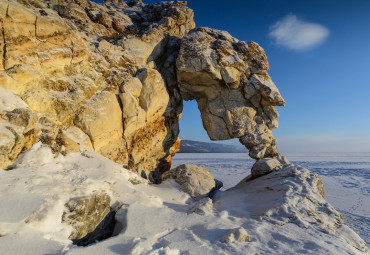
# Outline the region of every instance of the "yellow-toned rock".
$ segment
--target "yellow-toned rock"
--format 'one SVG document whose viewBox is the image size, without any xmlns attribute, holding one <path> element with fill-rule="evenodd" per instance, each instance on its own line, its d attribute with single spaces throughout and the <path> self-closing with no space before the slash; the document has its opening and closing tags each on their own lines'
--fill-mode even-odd
<svg viewBox="0 0 370 255">
<path fill-rule="evenodd" d="M 110 158 L 114 158 L 118 152 L 118 149 L 124 146 L 122 139 L 123 133 L 123 127 L 122 112 L 116 96 L 115 94 L 104 91 L 99 93 L 98 93 L 91 98 L 81 110 L 81 112 L 75 117 L 74 124 L 77 126 L 89 136 L 95 150 Z"/>
</svg>

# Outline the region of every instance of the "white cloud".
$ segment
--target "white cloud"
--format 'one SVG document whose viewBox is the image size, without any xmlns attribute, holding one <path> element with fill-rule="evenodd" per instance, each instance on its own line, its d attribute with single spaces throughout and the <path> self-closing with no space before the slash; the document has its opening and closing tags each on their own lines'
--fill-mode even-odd
<svg viewBox="0 0 370 255">
<path fill-rule="evenodd" d="M 311 23 L 301 20 L 294 15 L 288 15 L 270 27 L 269 36 L 274 40 L 276 44 L 293 50 L 304 50 L 312 48 L 320 44 L 327 38 L 329 34 L 329 30 L 325 27 L 319 24 Z"/>
</svg>

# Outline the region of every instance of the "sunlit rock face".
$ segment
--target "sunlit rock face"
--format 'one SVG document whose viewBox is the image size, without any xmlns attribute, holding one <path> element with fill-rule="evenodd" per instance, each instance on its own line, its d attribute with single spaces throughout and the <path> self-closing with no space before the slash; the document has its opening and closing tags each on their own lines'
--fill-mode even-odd
<svg viewBox="0 0 370 255">
<path fill-rule="evenodd" d="M 277 113 L 274 107 L 285 103 L 267 73 L 268 63 L 264 51 L 255 43 L 240 42 L 225 32 L 204 28 L 194 29 L 193 11 L 186 6 L 186 2 L 164 2 L 148 5 L 138 1 L 106 1 L 102 4 L 86 0 L 58 0 L 48 1 L 0 0 L 0 21 L 2 25 L 0 36 L 0 87 L 2 91 L 0 103 L 0 149 L 1 167 L 6 168 L 23 152 L 39 141 L 52 145 L 55 151 L 80 150 L 87 147 L 137 172 L 152 182 L 159 182 L 163 173 L 171 168 L 171 159 L 179 149 L 179 121 L 182 111 L 182 100 L 197 100 L 205 128 L 212 140 L 238 138 L 248 148 L 253 159 L 274 155 L 277 146 L 271 130 L 277 127 Z"/>
<path fill-rule="evenodd" d="M 193 11 L 186 6 L 186 2 L 177 1 L 147 5 L 139 1 L 106 1 L 102 4 L 87 0 L 36 0 L 30 1 L 20 0 L 0 1 L 0 21 L 2 25 L 0 36 L 0 140 L 0 151 L 1 167 L 6 168 L 23 152 L 40 140 L 66 148 L 70 137 L 79 143 L 69 147 L 78 150 L 78 145 L 90 148 L 156 182 L 160 179 L 160 173 L 170 169 L 170 158 L 179 150 L 179 121 L 182 110 L 182 99 L 177 87 L 175 63 L 180 46 L 181 38 L 194 28 Z M 21 116 L 22 122 L 14 120 L 17 112 L 28 112 Z"/>
<path fill-rule="evenodd" d="M 198 28 L 189 32 L 187 36 L 183 38 L 177 62 L 177 71 L 178 85 L 184 100 L 196 100 L 200 111 L 203 124 L 211 140 L 224 140 L 234 138 L 239 138 L 241 143 L 249 149 L 249 155 L 256 159 L 272 156 L 277 152 L 277 143 L 271 131 L 278 127 L 276 106 L 284 106 L 285 102 L 267 72 L 269 65 L 264 50 L 255 42 L 248 43 L 235 39 L 228 32 L 207 28 Z"/>
</svg>

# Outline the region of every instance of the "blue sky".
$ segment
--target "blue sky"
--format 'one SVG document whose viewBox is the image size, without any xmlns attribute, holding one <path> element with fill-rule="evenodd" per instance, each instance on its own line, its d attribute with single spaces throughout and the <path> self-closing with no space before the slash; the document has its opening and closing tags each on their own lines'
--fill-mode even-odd
<svg viewBox="0 0 370 255">
<path fill-rule="evenodd" d="M 284 152 L 301 151 L 370 151 L 370 1 L 366 0 L 319 0 L 282 1 L 264 0 L 254 1 L 244 0 L 232 1 L 188 0 L 188 6 L 194 10 L 196 25 L 225 30 L 240 40 L 257 42 L 265 49 L 270 65 L 269 73 L 287 103 L 286 107 L 279 107 L 279 128 L 273 132 L 278 140 L 279 150 Z M 210 141 L 202 126 L 200 115 L 195 102 L 185 102 L 183 116 L 180 122 L 180 138 L 204 141 Z M 158 1 L 144 1 L 144 3 L 153 3 Z M 236 139 L 231 143 L 237 143 Z"/>
<path fill-rule="evenodd" d="M 312 0 L 306 1 L 206 1 L 189 0 L 188 5 L 195 11 L 195 21 L 197 26 L 205 26 L 225 30 L 240 40 L 257 42 L 265 49 L 270 65 L 270 74 L 287 103 L 286 107 L 279 107 L 279 128 L 273 132 L 278 140 L 279 150 L 287 152 L 298 151 L 370 151 L 370 13 L 370 1 L 321 1 Z M 201 122 L 195 102 L 185 103 L 183 116 L 180 123 L 180 138 L 209 141 Z M 286 20 L 287 16 L 296 18 L 290 24 L 293 35 L 279 44 L 269 35 L 274 24 Z M 293 36 L 297 33 L 307 41 L 312 41 L 312 47 L 304 47 Z M 327 35 L 323 34 L 321 28 L 327 29 Z M 289 47 L 289 38 L 293 44 Z M 305 34 L 311 35 L 306 39 Z"/>
</svg>

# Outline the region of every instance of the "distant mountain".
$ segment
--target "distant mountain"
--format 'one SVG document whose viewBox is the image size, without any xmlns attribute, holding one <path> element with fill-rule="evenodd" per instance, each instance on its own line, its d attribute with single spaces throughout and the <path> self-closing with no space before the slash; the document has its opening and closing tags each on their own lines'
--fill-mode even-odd
<svg viewBox="0 0 370 255">
<path fill-rule="evenodd" d="M 182 140 L 180 145 L 180 149 L 179 153 L 246 153 L 248 152 L 246 148 L 242 146 L 234 145 L 227 145 L 219 143 L 211 143 L 203 142 L 188 140 Z"/>
</svg>

